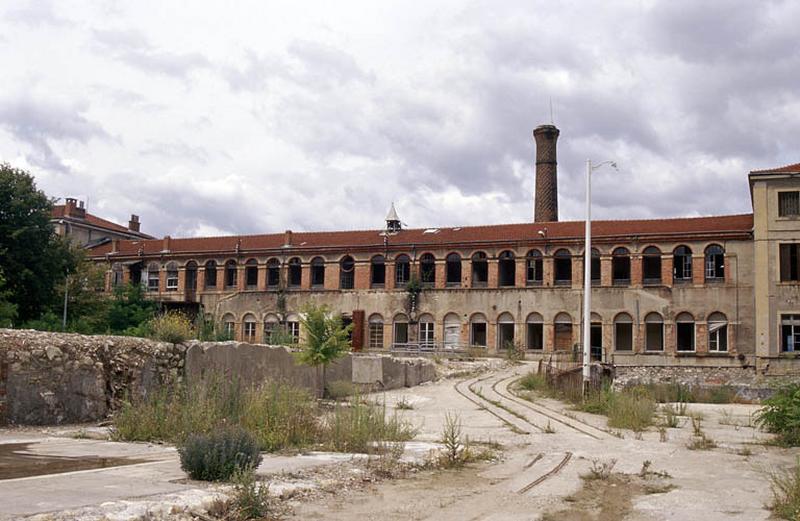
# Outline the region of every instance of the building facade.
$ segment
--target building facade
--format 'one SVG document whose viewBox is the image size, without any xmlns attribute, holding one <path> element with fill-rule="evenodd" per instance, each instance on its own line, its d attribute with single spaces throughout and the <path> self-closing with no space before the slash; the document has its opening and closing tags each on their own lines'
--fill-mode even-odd
<svg viewBox="0 0 800 521">
<path fill-rule="evenodd" d="M 548 126 L 537 128 L 537 176 L 546 168 L 546 182 L 537 183 L 536 199 L 548 202 L 537 207 L 535 223 L 419 229 L 404 229 L 393 207 L 382 227 L 373 231 L 308 232 L 224 237 L 114 241 L 91 249 L 93 258 L 108 265 L 107 289 L 130 282 L 144 285 L 151 297 L 167 305 L 203 312 L 239 340 L 267 343 L 276 329 L 301 336 L 299 317 L 305 303 L 325 304 L 354 324 L 352 343 L 355 349 L 426 348 L 451 349 L 474 347 L 496 352 L 513 346 L 525 349 L 531 358 L 576 349 L 581 340 L 583 280 L 583 223 L 557 221 L 555 141 L 559 130 Z M 795 348 L 800 351 L 800 165 L 750 173 L 753 214 L 674 219 L 593 221 L 591 344 L 594 355 L 620 365 L 746 367 L 792 372 Z"/>
<path fill-rule="evenodd" d="M 92 247 L 115 239 L 130 240 L 152 239 L 153 237 L 141 232 L 139 219 L 138 215 L 132 215 L 127 227 L 114 223 L 91 214 L 87 212 L 84 202 L 73 198 L 66 198 L 64 205 L 54 205 L 51 215 L 51 222 L 57 235 L 66 237 L 76 245 L 87 247 Z"/>
</svg>

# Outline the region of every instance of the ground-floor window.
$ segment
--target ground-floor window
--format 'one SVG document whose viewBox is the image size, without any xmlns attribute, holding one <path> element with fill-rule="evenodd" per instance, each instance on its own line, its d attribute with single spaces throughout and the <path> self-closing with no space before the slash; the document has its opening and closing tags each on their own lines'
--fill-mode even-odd
<svg viewBox="0 0 800 521">
<path fill-rule="evenodd" d="M 646 351 L 664 351 L 664 326 L 662 317 L 656 313 L 649 313 L 645 319 L 645 347 Z"/>
<path fill-rule="evenodd" d="M 374 315 L 369 318 L 368 339 L 368 344 L 370 349 L 380 349 L 384 347 L 383 341 L 384 331 L 383 317 L 378 315 Z"/>
<path fill-rule="evenodd" d="M 405 317 L 395 318 L 394 324 L 393 337 L 393 343 L 405 346 L 408 342 L 408 323 Z"/>
<path fill-rule="evenodd" d="M 419 326 L 419 342 L 421 346 L 428 347 L 433 347 L 435 344 L 435 332 L 434 334 L 435 325 L 431 316 L 427 316 L 420 319 Z"/>
<path fill-rule="evenodd" d="M 470 346 L 487 347 L 487 324 L 485 318 L 481 315 L 475 315 L 470 322 Z"/>
<path fill-rule="evenodd" d="M 710 352 L 727 352 L 728 350 L 727 334 L 728 330 L 727 325 L 727 320 L 724 314 L 720 313 L 712 313 L 708 319 L 708 343 Z"/>
<path fill-rule="evenodd" d="M 300 330 L 300 325 L 299 321 L 286 321 L 286 330 L 288 334 L 292 337 L 295 343 L 299 342 Z"/>
<path fill-rule="evenodd" d="M 526 345 L 527 349 L 536 350 L 543 350 L 544 346 L 543 329 L 543 321 L 541 315 L 534 313 L 527 318 L 526 323 Z"/>
<path fill-rule="evenodd" d="M 227 339 L 234 339 L 235 335 L 235 324 L 233 316 L 227 314 L 223 319 L 223 331 Z"/>
<path fill-rule="evenodd" d="M 792 352 L 800 349 L 800 315 L 781 315 L 781 350 L 784 352 Z"/>
<path fill-rule="evenodd" d="M 279 322 L 277 317 L 268 317 L 264 323 L 264 343 L 268 344 L 272 343 L 273 336 L 277 330 L 279 326 Z"/>
<path fill-rule="evenodd" d="M 566 313 L 560 313 L 555 317 L 554 324 L 554 350 L 571 350 L 573 341 L 572 336 L 572 318 Z"/>
<path fill-rule="evenodd" d="M 689 313 L 680 313 L 676 319 L 676 330 L 677 351 L 695 351 L 695 327 L 694 318 Z"/>
<path fill-rule="evenodd" d="M 243 341 L 252 343 L 256 341 L 256 324 L 255 317 L 251 319 L 245 319 L 243 326 Z"/>
<path fill-rule="evenodd" d="M 444 346 L 451 349 L 455 348 L 460 344 L 461 326 L 461 322 L 459 316 L 453 313 L 449 313 L 444 320 Z"/>
<path fill-rule="evenodd" d="M 503 313 L 498 319 L 498 328 L 497 332 L 498 338 L 498 343 L 497 347 L 501 349 L 513 349 L 515 340 L 515 325 L 513 316 L 508 313 Z"/>
<path fill-rule="evenodd" d="M 633 351 L 633 326 L 631 317 L 626 314 L 620 314 L 615 318 L 614 325 L 614 347 L 616 351 Z"/>
</svg>

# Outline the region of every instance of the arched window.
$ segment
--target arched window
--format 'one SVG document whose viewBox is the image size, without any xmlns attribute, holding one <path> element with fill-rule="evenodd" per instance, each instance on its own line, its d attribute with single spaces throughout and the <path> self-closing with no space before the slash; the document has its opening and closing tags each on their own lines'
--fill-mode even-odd
<svg viewBox="0 0 800 521">
<path fill-rule="evenodd" d="M 418 318 L 419 332 L 419 344 L 421 349 L 433 349 L 435 346 L 435 328 L 434 317 L 429 314 L 423 314 Z"/>
<path fill-rule="evenodd" d="M 724 280 L 724 251 L 722 247 L 716 244 L 712 244 L 705 249 L 705 279 L 708 281 L 719 281 Z"/>
<path fill-rule="evenodd" d="M 292 313 L 287 316 L 285 323 L 286 331 L 291 338 L 292 343 L 296 344 L 299 342 L 300 334 L 300 322 L 299 317 L 296 313 Z"/>
<path fill-rule="evenodd" d="M 654 312 L 648 314 L 645 318 L 645 349 L 648 351 L 664 351 L 664 326 L 663 319 L 660 314 Z"/>
<path fill-rule="evenodd" d="M 166 266 L 166 291 L 177 291 L 178 287 L 178 264 L 174 261 L 169 261 Z"/>
<path fill-rule="evenodd" d="M 237 265 L 234 260 L 230 260 L 225 263 L 224 277 L 226 289 L 237 288 Z"/>
<path fill-rule="evenodd" d="M 527 349 L 536 350 L 543 350 L 544 346 L 543 325 L 543 317 L 538 313 L 530 313 L 526 319 L 526 344 Z"/>
<path fill-rule="evenodd" d="M 679 314 L 676 318 L 676 344 L 677 351 L 695 351 L 695 322 L 693 316 L 690 314 L 685 312 Z"/>
<path fill-rule="evenodd" d="M 590 262 L 591 260 L 590 270 L 591 282 L 596 285 L 601 283 L 601 265 L 600 252 L 596 248 L 592 248 Z"/>
<path fill-rule="evenodd" d="M 275 258 L 271 258 L 267 263 L 267 281 L 268 287 L 273 289 L 278 287 L 280 284 L 281 275 L 280 277 L 280 261 Z"/>
<path fill-rule="evenodd" d="M 242 336 L 244 342 L 255 343 L 256 339 L 256 323 L 257 325 L 256 317 L 249 313 L 244 316 L 242 326 L 243 338 Z"/>
<path fill-rule="evenodd" d="M 300 258 L 295 257 L 288 260 L 288 286 L 291 288 L 297 288 L 301 286 L 302 282 L 302 264 Z"/>
<path fill-rule="evenodd" d="M 560 249 L 555 252 L 554 257 L 555 285 L 567 285 L 571 284 L 572 278 L 572 256 L 568 249 Z"/>
<path fill-rule="evenodd" d="M 626 285 L 630 284 L 631 272 L 630 254 L 627 248 L 619 247 L 612 252 L 612 283 L 616 285 Z"/>
<path fill-rule="evenodd" d="M 148 264 L 147 271 L 147 290 L 153 292 L 159 291 L 159 264 L 156 262 L 152 262 Z"/>
<path fill-rule="evenodd" d="M 420 280 L 423 285 L 433 286 L 435 282 L 435 259 L 432 253 L 425 253 L 420 257 L 419 272 Z"/>
<path fill-rule="evenodd" d="M 542 255 L 539 250 L 533 249 L 528 252 L 526 256 L 526 283 L 529 285 L 538 285 L 542 283 L 543 277 L 543 268 Z"/>
<path fill-rule="evenodd" d="M 573 330 L 572 317 L 567 313 L 561 311 L 554 319 L 554 349 L 563 351 L 572 349 L 573 344 Z"/>
<path fill-rule="evenodd" d="M 674 280 L 678 282 L 692 281 L 692 250 L 686 246 L 678 246 L 673 253 L 673 266 Z"/>
<path fill-rule="evenodd" d="M 513 252 L 506 250 L 499 255 L 498 264 L 498 278 L 499 286 L 504 287 L 513 287 L 515 284 L 515 276 L 516 272 L 515 257 Z"/>
<path fill-rule="evenodd" d="M 210 260 L 205 263 L 204 276 L 204 284 L 205 288 L 216 288 L 217 284 L 217 264 L 215 260 Z"/>
<path fill-rule="evenodd" d="M 408 256 L 402 253 L 395 258 L 395 283 L 396 287 L 401 288 L 405 286 L 409 282 L 410 276 L 410 260 Z"/>
<path fill-rule="evenodd" d="M 257 289 L 258 283 L 258 264 L 256 259 L 249 259 L 245 264 L 245 278 L 246 288 L 251 290 L 253 289 Z"/>
<path fill-rule="evenodd" d="M 265 316 L 263 325 L 264 327 L 264 343 L 269 344 L 273 344 L 273 335 L 278 331 L 280 327 L 280 323 L 279 318 L 273 314 L 269 314 Z"/>
<path fill-rule="evenodd" d="M 487 347 L 487 322 L 485 316 L 480 313 L 475 313 L 470 320 L 470 345 L 477 347 Z"/>
<path fill-rule="evenodd" d="M 728 334 L 727 319 L 725 315 L 719 312 L 715 312 L 708 316 L 708 344 L 710 352 L 728 352 Z"/>
<path fill-rule="evenodd" d="M 383 317 L 379 314 L 372 314 L 368 320 L 368 344 L 370 349 L 382 349 L 384 346 L 384 322 Z"/>
<path fill-rule="evenodd" d="M 340 289 L 354 289 L 354 276 L 355 264 L 354 259 L 350 256 L 344 256 L 340 262 Z"/>
<path fill-rule="evenodd" d="M 229 340 L 235 340 L 235 319 L 232 314 L 228 313 L 223 316 L 222 321 L 222 327 L 223 333 L 225 338 Z"/>
<path fill-rule="evenodd" d="M 515 323 L 513 315 L 512 315 L 506 311 L 498 316 L 497 323 L 497 349 L 509 349 L 513 350 L 515 347 Z"/>
<path fill-rule="evenodd" d="M 117 262 L 112 264 L 111 273 L 111 283 L 112 289 L 122 285 L 123 281 L 123 266 Z"/>
<path fill-rule="evenodd" d="M 381 255 L 377 255 L 372 257 L 370 265 L 370 279 L 371 287 L 380 288 L 384 287 L 385 283 L 385 258 Z"/>
<path fill-rule="evenodd" d="M 446 285 L 450 287 L 457 287 L 461 285 L 461 270 L 462 266 L 461 257 L 458 253 L 449 253 L 446 258 Z"/>
<path fill-rule="evenodd" d="M 662 268 L 661 255 L 661 251 L 656 246 L 649 246 L 643 250 L 642 260 L 643 282 L 645 284 L 661 284 L 661 272 Z"/>
<path fill-rule="evenodd" d="M 472 287 L 485 287 L 488 282 L 488 260 L 487 255 L 483 252 L 477 252 L 472 255 L 471 261 L 472 271 Z"/>
<path fill-rule="evenodd" d="M 626 313 L 619 313 L 614 320 L 614 347 L 615 351 L 627 351 L 629 352 L 633 350 L 633 322 L 631 316 Z"/>
<path fill-rule="evenodd" d="M 448 313 L 444 319 L 444 345 L 445 349 L 456 349 L 461 343 L 461 318 L 455 313 Z"/>
<path fill-rule="evenodd" d="M 393 347 L 405 348 L 408 344 L 408 319 L 406 315 L 402 314 L 399 314 L 394 317 L 393 324 Z"/>
<path fill-rule="evenodd" d="M 197 287 L 197 274 L 198 266 L 195 261 L 188 261 L 185 266 L 185 291 L 190 292 L 196 291 Z"/>
<path fill-rule="evenodd" d="M 311 285 L 313 288 L 317 288 L 324 287 L 325 279 L 325 260 L 321 257 L 316 257 L 312 259 L 310 267 Z"/>
</svg>

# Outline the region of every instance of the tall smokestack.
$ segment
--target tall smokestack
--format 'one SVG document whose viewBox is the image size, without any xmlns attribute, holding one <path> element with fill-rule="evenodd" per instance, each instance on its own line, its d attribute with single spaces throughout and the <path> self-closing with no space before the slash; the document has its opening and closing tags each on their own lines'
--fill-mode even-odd
<svg viewBox="0 0 800 521">
<path fill-rule="evenodd" d="M 556 144 L 560 132 L 558 128 L 553 125 L 541 125 L 532 131 L 536 145 L 535 207 L 534 218 L 535 222 L 543 222 L 558 221 L 557 173 Z"/>
</svg>

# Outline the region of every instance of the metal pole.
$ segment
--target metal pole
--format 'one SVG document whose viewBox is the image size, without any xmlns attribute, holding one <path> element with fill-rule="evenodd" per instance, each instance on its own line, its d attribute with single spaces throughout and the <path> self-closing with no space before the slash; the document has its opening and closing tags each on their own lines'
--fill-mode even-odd
<svg viewBox="0 0 800 521">
<path fill-rule="evenodd" d="M 65 292 L 63 309 L 62 324 L 62 331 L 66 331 L 67 316 L 68 306 L 68 288 L 69 276 L 65 276 Z"/>
<path fill-rule="evenodd" d="M 586 207 L 585 230 L 585 250 L 584 273 L 584 293 L 583 326 L 583 384 L 584 392 L 588 391 L 591 374 L 590 371 L 590 358 L 591 354 L 590 337 L 591 311 L 591 185 L 592 163 L 591 159 L 587 159 L 586 166 Z"/>
</svg>

